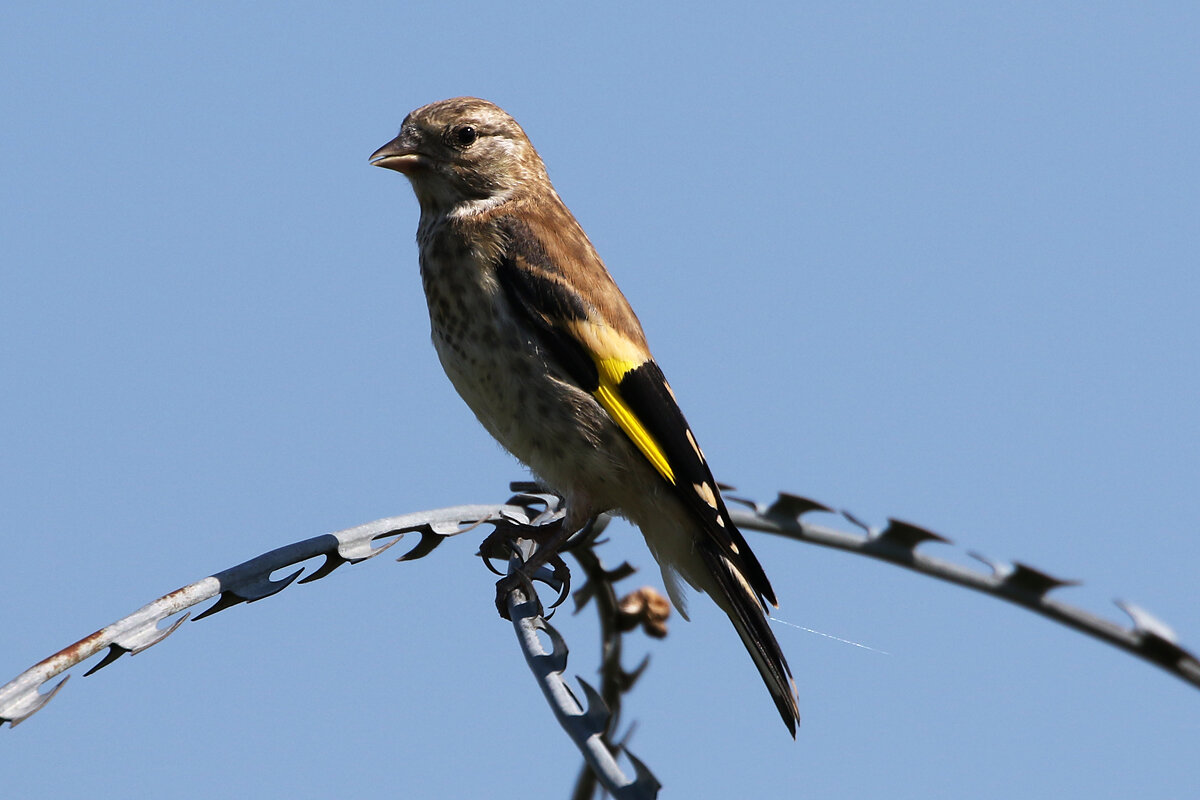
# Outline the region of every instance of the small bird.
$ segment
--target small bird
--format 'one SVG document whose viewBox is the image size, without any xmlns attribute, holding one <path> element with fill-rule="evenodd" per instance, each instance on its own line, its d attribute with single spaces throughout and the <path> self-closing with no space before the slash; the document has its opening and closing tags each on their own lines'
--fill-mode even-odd
<svg viewBox="0 0 1200 800">
<path fill-rule="evenodd" d="M 371 164 L 400 172 L 409 179 L 421 207 L 417 235 L 421 278 L 428 303 L 434 348 L 452 384 L 491 436 L 564 498 L 567 530 L 575 531 L 600 512 L 614 511 L 638 526 L 658 563 L 673 604 L 687 618 L 681 581 L 710 596 L 729 617 L 750 654 L 794 739 L 799 713 L 791 671 L 766 621 L 767 604 L 778 605 L 764 570 L 731 519 L 713 476 L 664 376 L 650 352 L 641 325 L 578 222 L 554 190 L 542 160 L 519 124 L 498 106 L 478 98 L 458 97 L 422 106 L 405 117 L 398 135 L 370 156 Z"/>
</svg>

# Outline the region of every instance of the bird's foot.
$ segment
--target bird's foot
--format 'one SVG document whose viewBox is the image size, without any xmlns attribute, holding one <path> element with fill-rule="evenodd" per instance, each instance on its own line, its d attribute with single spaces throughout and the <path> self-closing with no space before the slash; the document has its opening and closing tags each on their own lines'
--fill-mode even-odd
<svg viewBox="0 0 1200 800">
<path fill-rule="evenodd" d="M 496 526 L 496 530 L 485 538 L 480 547 L 480 554 L 493 572 L 499 573 L 490 563 L 490 558 L 507 558 L 510 564 L 509 572 L 496 583 L 496 608 L 502 618 L 511 619 L 509 611 L 510 597 L 516 589 L 524 590 L 527 600 L 540 603 L 534 585 L 535 580 L 542 581 L 560 593 L 550 607 L 552 610 L 565 601 L 570 592 L 569 570 L 558 551 L 575 531 L 566 527 L 561 519 L 546 524 L 534 525 L 511 523 Z"/>
</svg>

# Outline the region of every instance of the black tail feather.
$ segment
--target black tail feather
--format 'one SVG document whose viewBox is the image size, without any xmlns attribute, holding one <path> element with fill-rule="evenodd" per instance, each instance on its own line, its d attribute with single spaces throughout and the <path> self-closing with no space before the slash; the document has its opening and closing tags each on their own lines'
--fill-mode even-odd
<svg viewBox="0 0 1200 800">
<path fill-rule="evenodd" d="M 799 712 L 791 672 L 781 649 L 770 628 L 759 597 L 746 578 L 738 573 L 738 567 L 712 547 L 701 547 L 701 554 L 710 572 L 716 579 L 723 596 L 714 598 L 731 619 L 770 693 L 783 721 L 794 739 L 799 719 Z"/>
</svg>

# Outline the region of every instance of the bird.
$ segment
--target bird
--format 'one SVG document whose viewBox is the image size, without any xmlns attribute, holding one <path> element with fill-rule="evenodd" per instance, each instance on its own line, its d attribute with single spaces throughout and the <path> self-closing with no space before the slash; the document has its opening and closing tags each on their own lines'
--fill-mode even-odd
<svg viewBox="0 0 1200 800">
<path fill-rule="evenodd" d="M 428 306 L 433 346 L 451 383 L 489 434 L 564 500 L 566 530 L 576 530 L 600 513 L 615 512 L 639 528 L 659 565 L 673 606 L 687 619 L 685 584 L 711 597 L 732 622 L 793 738 L 799 721 L 796 687 L 789 665 L 767 622 L 768 608 L 779 604 L 763 568 L 732 519 L 701 449 L 647 343 L 642 325 L 577 220 L 555 191 L 542 160 L 521 125 L 497 105 L 476 97 L 457 97 L 424 105 L 405 116 L 397 136 L 370 155 L 370 163 L 407 176 L 421 209 L 416 234 L 421 279 Z"/>
</svg>

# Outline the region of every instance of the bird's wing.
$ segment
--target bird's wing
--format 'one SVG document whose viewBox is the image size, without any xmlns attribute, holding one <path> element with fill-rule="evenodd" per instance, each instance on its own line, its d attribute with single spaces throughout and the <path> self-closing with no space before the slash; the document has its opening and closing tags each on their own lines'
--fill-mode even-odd
<svg viewBox="0 0 1200 800">
<path fill-rule="evenodd" d="M 728 559 L 762 600 L 777 606 L 775 595 L 760 564 L 731 519 L 708 466 L 662 372 L 647 348 L 635 318 L 588 243 L 585 260 L 575 265 L 586 271 L 582 276 L 568 271 L 550 255 L 542 241 L 524 221 L 503 217 L 497 221 L 507 240 L 495 273 L 513 309 L 537 332 L 542 344 L 574 382 L 598 401 L 692 514 L 715 547 L 715 555 Z M 612 293 L 619 297 L 623 319 L 609 321 L 596 294 L 603 293 L 611 306 Z"/>
</svg>

